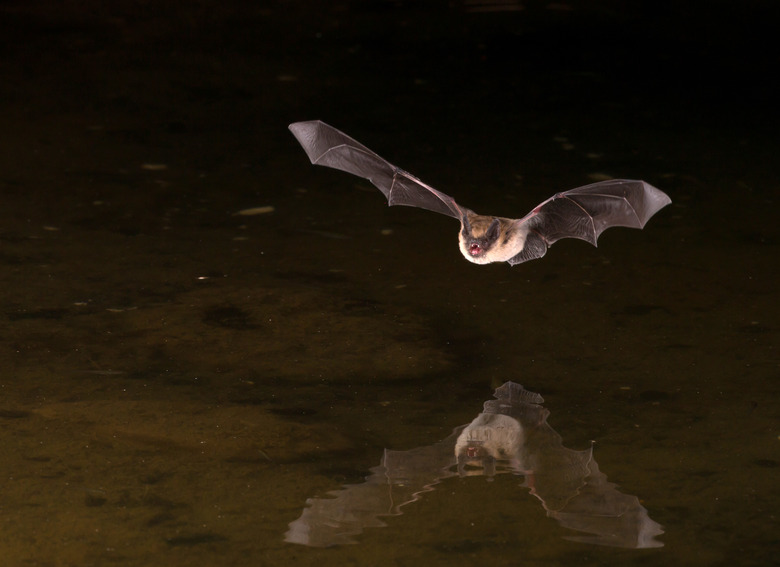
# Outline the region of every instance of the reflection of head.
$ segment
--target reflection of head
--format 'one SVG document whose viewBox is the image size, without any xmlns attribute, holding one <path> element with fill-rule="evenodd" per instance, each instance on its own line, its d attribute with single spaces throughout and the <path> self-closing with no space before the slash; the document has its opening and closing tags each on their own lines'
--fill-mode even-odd
<svg viewBox="0 0 780 567">
<path fill-rule="evenodd" d="M 483 413 L 473 420 L 461 433 L 458 437 L 455 446 L 454 451 L 458 466 L 458 471 L 461 476 L 483 475 L 492 476 L 495 472 L 495 461 L 509 461 L 514 465 L 518 464 L 520 449 L 524 442 L 524 435 L 523 428 L 519 421 L 509 416 L 498 414 L 487 414 Z"/>
</svg>

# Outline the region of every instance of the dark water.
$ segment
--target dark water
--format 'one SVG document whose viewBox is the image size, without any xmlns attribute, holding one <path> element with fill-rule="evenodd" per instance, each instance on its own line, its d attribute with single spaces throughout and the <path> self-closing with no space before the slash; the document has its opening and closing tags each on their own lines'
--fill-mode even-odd
<svg viewBox="0 0 780 567">
<path fill-rule="evenodd" d="M 2 281 L 0 397 L 0 554 L 7 565 L 679 565 L 768 565 L 777 560 L 779 527 L 778 188 L 777 52 L 770 43 L 778 10 L 770 3 L 657 6 L 653 3 L 502 4 L 430 2 L 343 2 L 324 8 L 302 3 L 87 1 L 78 3 L 0 2 L 0 277 Z M 283 542 L 289 524 L 301 516 L 308 500 L 363 481 L 390 451 L 432 446 L 475 418 L 496 387 L 510 379 L 544 396 L 548 423 L 571 450 L 592 449 L 600 471 L 663 527 L 662 548 L 630 549 L 571 542 L 575 533 L 553 518 L 522 475 L 450 477 L 345 545 L 321 549 Z M 457 251 L 455 220 L 418 210 L 384 207 L 381 195 L 355 177 L 310 166 L 286 124 L 316 118 L 326 120 L 479 212 L 519 217 L 553 193 L 604 176 L 641 178 L 665 190 L 674 200 L 641 231 L 610 229 L 595 249 L 580 241 L 561 241 L 541 260 L 518 266 L 468 264 Z M 274 212 L 241 217 L 240 210 L 267 206 Z"/>
</svg>

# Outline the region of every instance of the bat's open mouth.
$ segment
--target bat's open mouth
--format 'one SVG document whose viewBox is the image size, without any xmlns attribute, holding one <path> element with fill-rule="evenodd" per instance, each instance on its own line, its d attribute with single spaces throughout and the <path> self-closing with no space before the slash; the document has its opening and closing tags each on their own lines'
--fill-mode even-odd
<svg viewBox="0 0 780 567">
<path fill-rule="evenodd" d="M 469 253 L 473 256 L 479 256 L 483 252 L 482 248 L 479 244 L 475 243 L 471 243 L 469 247 Z"/>
</svg>

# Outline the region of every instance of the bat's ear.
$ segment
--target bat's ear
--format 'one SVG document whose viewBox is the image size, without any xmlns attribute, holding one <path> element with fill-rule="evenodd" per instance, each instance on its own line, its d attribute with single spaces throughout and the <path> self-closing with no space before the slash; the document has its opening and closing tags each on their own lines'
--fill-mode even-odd
<svg viewBox="0 0 780 567">
<path fill-rule="evenodd" d="M 470 223 L 468 219 L 468 214 L 464 213 L 463 212 L 461 220 L 462 224 L 462 234 L 465 236 L 469 236 L 471 233 L 471 228 Z"/>
<path fill-rule="evenodd" d="M 496 241 L 499 237 L 500 233 L 500 222 L 498 218 L 494 218 L 489 227 L 487 231 L 486 236 L 487 241 L 491 243 Z"/>
</svg>

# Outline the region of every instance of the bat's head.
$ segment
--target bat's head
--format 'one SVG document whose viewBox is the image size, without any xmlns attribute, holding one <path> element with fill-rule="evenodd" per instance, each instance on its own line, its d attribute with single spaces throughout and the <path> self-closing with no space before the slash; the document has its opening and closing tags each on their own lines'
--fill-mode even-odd
<svg viewBox="0 0 780 567">
<path fill-rule="evenodd" d="M 501 242 L 506 241 L 505 237 L 507 228 L 501 218 L 477 215 L 472 213 L 462 218 L 462 226 L 459 238 L 461 252 L 467 260 L 479 264 L 484 264 L 499 261 L 504 261 L 508 258 L 503 258 Z"/>
</svg>

